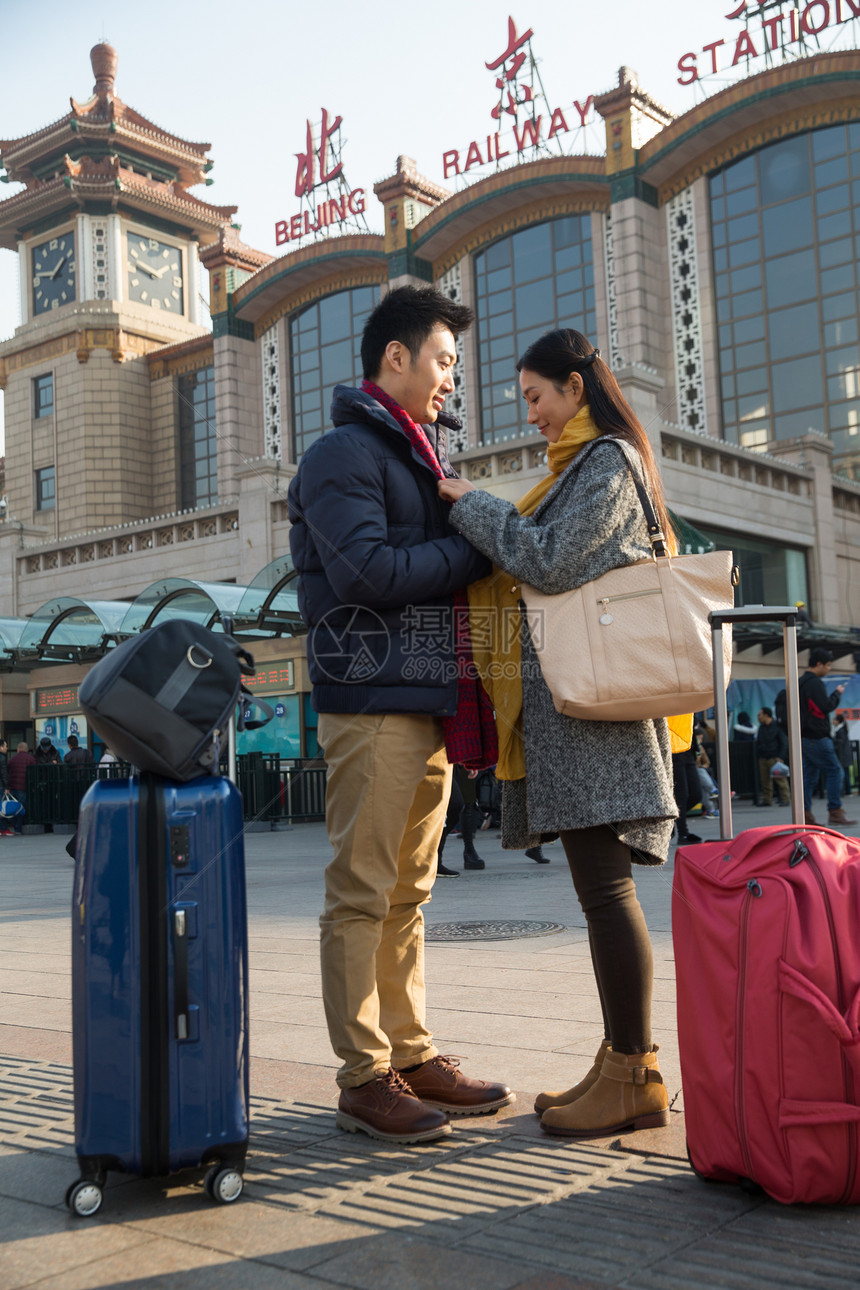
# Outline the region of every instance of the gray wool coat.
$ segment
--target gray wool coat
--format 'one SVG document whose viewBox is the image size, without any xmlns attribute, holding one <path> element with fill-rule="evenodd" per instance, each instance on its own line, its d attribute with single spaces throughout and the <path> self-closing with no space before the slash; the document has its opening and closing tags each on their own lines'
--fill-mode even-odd
<svg viewBox="0 0 860 1290">
<path fill-rule="evenodd" d="M 611 825 L 641 864 L 662 864 L 667 857 L 676 810 L 669 736 L 666 720 L 596 723 L 558 714 L 542 675 L 523 615 L 522 632 L 523 712 L 526 779 L 503 784 L 502 846 L 512 850 L 537 845 L 542 836 L 599 825 Z M 522 516 L 511 503 L 480 490 L 469 491 L 452 506 L 450 523 L 511 576 L 551 595 L 567 591 L 609 571 L 651 555 L 646 523 L 625 456 L 618 446 L 602 437 L 582 448 L 531 516 Z"/>
</svg>

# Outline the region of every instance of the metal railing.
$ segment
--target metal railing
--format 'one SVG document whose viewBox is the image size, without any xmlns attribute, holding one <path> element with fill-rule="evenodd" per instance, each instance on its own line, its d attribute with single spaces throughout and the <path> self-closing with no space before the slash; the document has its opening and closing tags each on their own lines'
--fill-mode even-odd
<svg viewBox="0 0 860 1290">
<path fill-rule="evenodd" d="M 245 822 L 263 822 L 269 824 L 318 821 L 324 819 L 326 770 L 323 766 L 298 759 L 282 760 L 279 756 L 251 753 L 237 757 L 237 783 L 243 799 Z M 75 826 L 83 796 L 96 778 L 112 779 L 127 778 L 133 771 L 127 763 L 117 762 L 102 766 L 89 764 L 29 766 L 27 770 L 25 826 Z"/>
</svg>

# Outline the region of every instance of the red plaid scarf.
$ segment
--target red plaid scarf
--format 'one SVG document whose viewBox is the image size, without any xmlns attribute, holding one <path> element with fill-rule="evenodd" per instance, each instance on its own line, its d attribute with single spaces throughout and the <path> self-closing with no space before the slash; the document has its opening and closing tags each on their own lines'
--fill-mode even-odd
<svg viewBox="0 0 860 1290">
<path fill-rule="evenodd" d="M 458 698 L 456 715 L 442 718 L 446 750 L 449 762 L 478 770 L 495 765 L 498 759 L 498 743 L 492 705 L 480 681 L 472 656 L 467 592 L 464 587 L 454 594 L 455 644 L 458 672 Z M 363 379 L 361 389 L 378 402 L 392 415 L 404 432 L 409 443 L 439 480 L 446 476 L 423 429 L 383 390 L 371 381 Z"/>
</svg>

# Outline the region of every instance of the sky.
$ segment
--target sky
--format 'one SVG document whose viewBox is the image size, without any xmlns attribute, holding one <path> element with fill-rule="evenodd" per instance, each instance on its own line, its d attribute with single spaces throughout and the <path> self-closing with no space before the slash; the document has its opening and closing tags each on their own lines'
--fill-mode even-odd
<svg viewBox="0 0 860 1290">
<path fill-rule="evenodd" d="M 351 187 L 366 189 L 370 231 L 381 232 L 382 208 L 372 194 L 373 183 L 394 173 L 398 154 L 414 157 L 422 174 L 449 187 L 488 173 L 474 166 L 467 179 L 443 179 L 443 152 L 458 149 L 463 165 L 471 140 L 481 141 L 497 127 L 489 114 L 498 96 L 494 73 L 485 67 L 507 48 L 509 17 L 520 35 L 529 28 L 549 109 L 560 107 L 571 126 L 580 120 L 574 105 L 615 86 L 621 64 L 634 68 L 643 89 L 678 115 L 744 72 L 745 63 L 692 85 L 679 85 L 679 58 L 694 51 L 701 69 L 710 69 L 709 42 L 727 41 L 714 56 L 725 60 L 744 24 L 727 16 L 739 8 L 739 0 L 511 0 L 470 0 L 457 6 L 393 6 L 386 0 L 330 0 L 317 4 L 287 0 L 149 0 L 143 5 L 109 5 L 103 0 L 32 0 L 26 5 L 0 0 L 3 64 L 0 80 L 0 139 L 13 139 L 42 128 L 69 112 L 69 95 L 83 102 L 93 91 L 90 48 L 104 38 L 118 50 L 117 96 L 158 125 L 190 141 L 211 143 L 213 186 L 191 190 L 216 205 L 237 205 L 242 240 L 273 255 L 285 253 L 275 242 L 275 223 L 296 213 L 296 155 L 304 146 L 307 119 L 319 122 L 323 108 L 342 117 L 344 173 Z M 17 254 L 0 250 L 0 341 L 12 335 L 20 321 Z M 604 151 L 602 121 L 567 136 L 567 152 Z M 0 200 L 21 190 L 12 184 L 0 186 Z M 752 29 L 759 0 L 748 0 Z"/>
</svg>

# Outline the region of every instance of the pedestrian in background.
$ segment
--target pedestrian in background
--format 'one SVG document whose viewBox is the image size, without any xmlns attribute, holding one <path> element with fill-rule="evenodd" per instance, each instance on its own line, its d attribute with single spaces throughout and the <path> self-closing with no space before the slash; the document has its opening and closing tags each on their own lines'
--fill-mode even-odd
<svg viewBox="0 0 860 1290">
<path fill-rule="evenodd" d="M 805 823 L 816 824 L 812 809 L 812 793 L 821 773 L 825 774 L 828 806 L 828 824 L 846 826 L 857 822 L 847 817 L 842 805 L 841 794 L 843 779 L 843 768 L 836 754 L 830 731 L 829 714 L 837 707 L 845 686 L 837 685 L 829 695 L 822 679 L 829 673 L 833 660 L 832 652 L 819 647 L 810 652 L 808 666 L 799 683 L 799 699 L 803 761 L 803 775 Z"/>
<path fill-rule="evenodd" d="M 777 761 L 788 762 L 788 740 L 769 707 L 763 707 L 759 710 L 757 719 L 759 724 L 756 739 L 756 750 L 758 763 L 761 798 L 757 805 L 769 808 L 773 803 L 773 785 L 776 784 L 780 805 L 790 805 L 789 783 L 783 775 L 774 780 L 771 772 Z"/>
<path fill-rule="evenodd" d="M 560 835 L 587 924 L 595 978 L 604 1016 L 604 1039 L 585 1078 L 567 1091 L 541 1093 L 535 1105 L 545 1131 L 572 1137 L 588 1137 L 668 1123 L 668 1100 L 651 1034 L 652 947 L 632 875 L 633 863 L 662 864 L 667 859 L 676 807 L 673 796 L 669 729 L 666 720 L 608 722 L 576 720 L 557 712 L 542 673 L 526 623 L 518 633 L 499 633 L 490 667 L 503 681 L 492 697 L 503 719 L 499 733 L 503 847 L 517 849 Z M 643 480 L 674 550 L 656 462 L 648 438 L 595 347 L 577 330 L 551 331 L 530 345 L 518 364 L 520 388 L 528 406 L 527 421 L 546 439 L 549 474 L 515 505 L 461 479 L 440 482 L 439 495 L 454 502 L 450 521 L 502 570 L 469 593 L 474 613 L 491 607 L 500 614 L 517 605 L 516 580 L 550 594 L 568 591 L 612 569 L 650 558 L 653 549 L 626 455 L 613 439 L 620 438 L 635 451 Z"/>
<path fill-rule="evenodd" d="M 463 870 L 483 870 L 486 862 L 478 855 L 474 845 L 474 838 L 479 813 L 477 808 L 475 780 L 479 772 L 475 770 L 467 771 L 463 766 L 454 766 L 445 823 L 437 853 L 437 876 L 459 876 L 459 871 L 445 866 L 441 859 L 447 838 L 457 827 L 463 842 Z"/>
<path fill-rule="evenodd" d="M 23 806 L 25 810 L 14 818 L 13 825 L 14 833 L 21 834 L 26 810 L 27 795 L 26 788 L 26 777 L 28 767 L 37 765 L 36 760 L 30 752 L 26 741 L 18 742 L 16 753 L 8 761 L 8 772 L 9 786 Z"/>
<path fill-rule="evenodd" d="M 69 750 L 65 755 L 63 759 L 64 763 L 70 765 L 83 765 L 92 763 L 92 757 L 88 749 L 80 746 L 78 738 L 75 734 L 70 734 L 67 739 Z"/>
<path fill-rule="evenodd" d="M 732 731 L 732 739 L 738 742 L 751 742 L 755 740 L 757 732 L 756 726 L 753 726 L 751 718 L 746 711 L 741 711 L 738 715 Z"/>
<path fill-rule="evenodd" d="M 51 739 L 47 736 L 43 736 L 40 740 L 39 744 L 34 754 L 36 763 L 40 765 L 60 764 L 61 761 L 59 752 L 52 743 Z"/>
<path fill-rule="evenodd" d="M 834 730 L 833 737 L 834 747 L 843 770 L 843 795 L 850 795 L 852 791 L 851 787 L 850 770 L 853 763 L 853 755 L 847 722 L 841 713 L 837 713 L 834 718 Z"/>
</svg>

